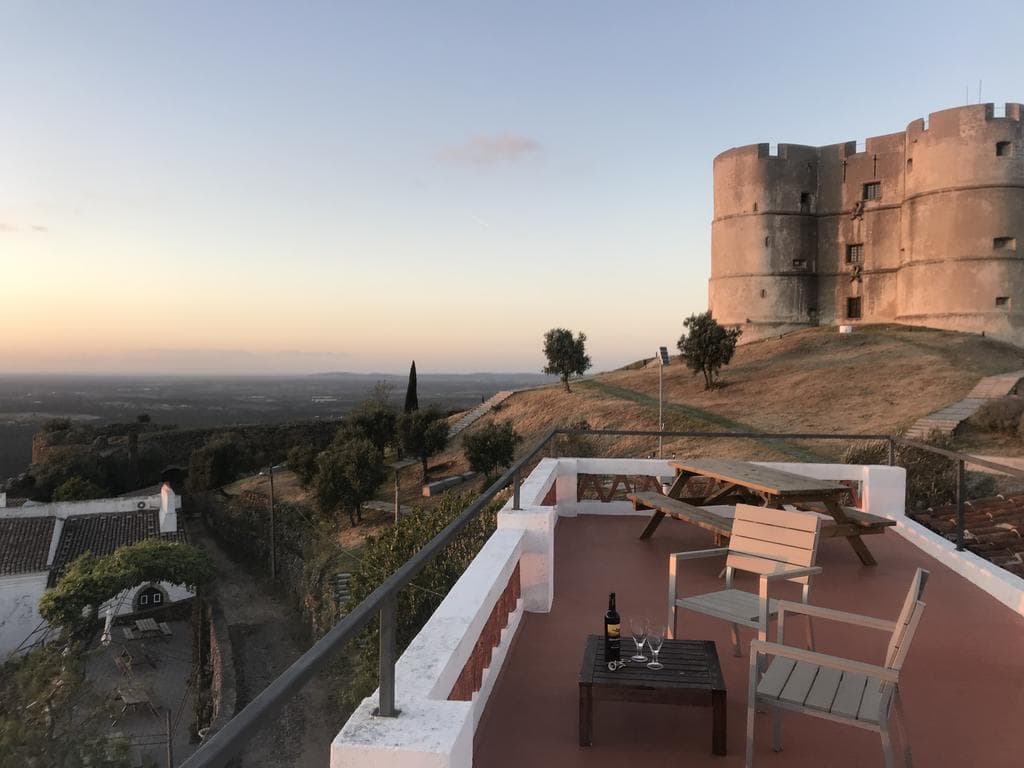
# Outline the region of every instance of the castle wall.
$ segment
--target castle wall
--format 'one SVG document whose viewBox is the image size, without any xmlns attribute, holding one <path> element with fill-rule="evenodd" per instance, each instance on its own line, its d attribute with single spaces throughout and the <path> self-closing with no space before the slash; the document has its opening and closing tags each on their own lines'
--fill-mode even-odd
<svg viewBox="0 0 1024 768">
<path fill-rule="evenodd" d="M 764 143 L 730 150 L 714 158 L 715 204 L 709 306 L 719 322 L 743 326 L 745 341 L 815 323 L 901 322 L 990 334 L 1024 344 L 1024 137 L 1020 104 L 1008 104 L 999 118 L 992 105 L 975 105 L 942 111 L 911 123 L 905 132 L 870 138 L 859 148 L 854 141 L 821 147 L 780 144 L 776 155 Z"/>
</svg>

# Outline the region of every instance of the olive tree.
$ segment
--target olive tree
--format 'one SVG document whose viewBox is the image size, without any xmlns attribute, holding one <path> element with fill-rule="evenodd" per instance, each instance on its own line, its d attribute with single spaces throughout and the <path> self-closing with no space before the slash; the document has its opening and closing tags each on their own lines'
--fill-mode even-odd
<svg viewBox="0 0 1024 768">
<path fill-rule="evenodd" d="M 340 510 L 346 510 L 353 526 L 361 522 L 361 505 L 372 498 L 386 474 L 381 455 L 370 440 L 364 437 L 356 437 L 340 444 L 335 444 L 320 454 L 317 460 L 317 472 L 314 482 L 317 499 L 322 513 L 333 515 Z"/>
<path fill-rule="evenodd" d="M 513 462 L 516 443 L 521 439 L 514 430 L 511 420 L 500 423 L 491 421 L 482 427 L 465 436 L 463 440 L 463 450 L 472 470 L 483 473 L 489 481 L 497 469 L 508 466 Z"/>
<path fill-rule="evenodd" d="M 677 344 L 682 359 L 694 373 L 703 373 L 706 390 L 712 388 L 720 369 L 731 361 L 739 338 L 742 332 L 740 328 L 726 328 L 713 319 L 710 310 L 706 312 L 692 315 L 684 321 L 684 332 Z"/>
<path fill-rule="evenodd" d="M 449 428 L 445 415 L 434 406 L 428 408 L 415 410 L 402 414 L 398 422 L 399 440 L 404 453 L 419 459 L 422 467 L 423 482 L 427 482 L 429 457 L 447 448 L 449 437 Z"/>
<path fill-rule="evenodd" d="M 575 338 L 570 330 L 562 328 L 553 328 L 546 332 L 544 336 L 543 351 L 548 363 L 543 369 L 543 373 L 559 375 L 566 391 L 570 393 L 569 379 L 574 375 L 583 375 L 592 365 L 591 361 L 585 350 L 586 335 L 581 330 Z"/>
</svg>

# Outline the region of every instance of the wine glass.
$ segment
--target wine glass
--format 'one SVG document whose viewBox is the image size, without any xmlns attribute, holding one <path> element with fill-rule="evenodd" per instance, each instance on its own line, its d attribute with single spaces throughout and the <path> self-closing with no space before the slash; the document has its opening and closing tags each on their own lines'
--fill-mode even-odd
<svg viewBox="0 0 1024 768">
<path fill-rule="evenodd" d="M 642 652 L 643 647 L 647 639 L 647 621 L 636 617 L 632 617 L 629 622 L 630 629 L 636 652 L 630 659 L 635 662 L 646 662 L 647 658 Z"/>
<path fill-rule="evenodd" d="M 646 640 L 654 659 L 645 666 L 653 670 L 659 670 L 664 667 L 658 660 L 658 656 L 661 649 L 665 634 L 665 630 L 663 626 L 651 626 L 647 628 Z"/>
</svg>

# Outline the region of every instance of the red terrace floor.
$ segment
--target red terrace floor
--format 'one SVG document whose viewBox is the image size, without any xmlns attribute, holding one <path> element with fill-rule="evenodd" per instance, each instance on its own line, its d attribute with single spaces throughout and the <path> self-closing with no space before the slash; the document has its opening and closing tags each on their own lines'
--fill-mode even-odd
<svg viewBox="0 0 1024 768">
<path fill-rule="evenodd" d="M 636 540 L 645 522 L 639 517 L 585 517 L 561 519 L 556 530 L 555 600 L 551 614 L 526 614 L 512 651 L 486 709 L 475 746 L 475 765 L 485 768 L 632 766 L 742 766 L 745 741 L 747 659 L 732 656 L 728 624 L 692 613 L 680 614 L 679 636 L 716 640 L 728 691 L 728 757 L 712 757 L 710 750 L 711 710 L 706 708 L 595 701 L 593 747 L 582 748 L 577 745 L 578 697 L 577 679 L 585 635 L 601 632 L 608 591 L 616 591 L 624 625 L 634 613 L 660 619 L 665 614 L 667 554 L 712 546 L 710 535 L 685 524 L 667 519 L 649 542 Z M 901 678 L 915 766 L 1010 767 L 1024 765 L 1024 619 L 925 554 L 892 531 L 865 539 L 880 565 L 863 567 L 845 540 L 822 541 L 818 562 L 825 570 L 812 587 L 812 603 L 895 619 L 916 566 L 932 572 L 924 597 L 927 607 Z M 761 714 L 756 725 L 755 765 L 794 768 L 882 766 L 883 762 L 878 734 L 791 713 L 783 716 L 783 753 L 771 752 L 770 715 Z M 818 651 L 881 664 L 888 638 L 883 633 L 826 622 L 816 623 Z M 680 591 L 699 592 L 719 588 L 720 560 L 685 562 Z M 787 628 L 793 641 L 803 642 L 804 631 L 799 619 Z"/>
</svg>

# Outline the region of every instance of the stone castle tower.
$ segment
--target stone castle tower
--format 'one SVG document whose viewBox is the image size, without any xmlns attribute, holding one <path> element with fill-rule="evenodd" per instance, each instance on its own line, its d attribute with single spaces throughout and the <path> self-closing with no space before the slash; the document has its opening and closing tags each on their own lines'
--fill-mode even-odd
<svg viewBox="0 0 1024 768">
<path fill-rule="evenodd" d="M 854 142 L 819 147 L 780 144 L 774 154 L 765 143 L 725 151 L 714 159 L 714 209 L 709 306 L 719 323 L 742 326 L 745 341 L 812 325 L 869 322 L 893 322 L 988 334 L 1024 346 L 1024 105 L 1008 102 L 1000 115 L 991 103 L 944 110 L 910 123 L 906 131 L 867 139 L 862 149 Z"/>
</svg>

